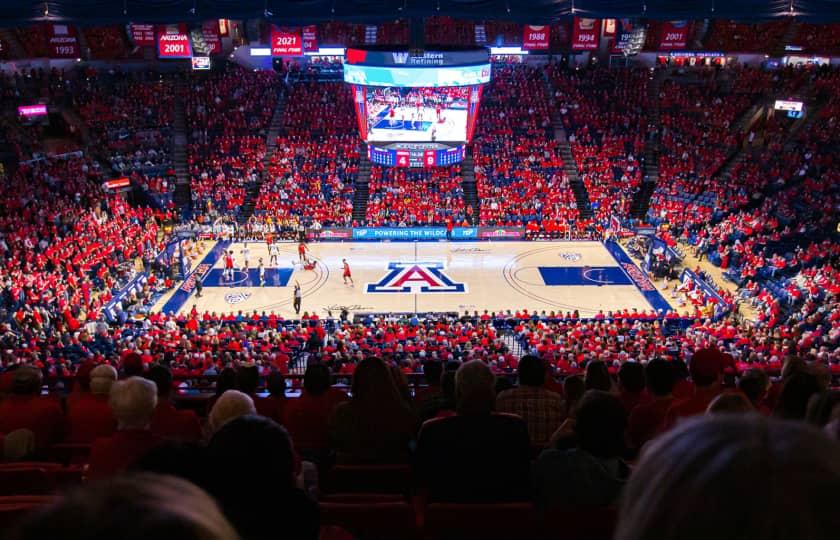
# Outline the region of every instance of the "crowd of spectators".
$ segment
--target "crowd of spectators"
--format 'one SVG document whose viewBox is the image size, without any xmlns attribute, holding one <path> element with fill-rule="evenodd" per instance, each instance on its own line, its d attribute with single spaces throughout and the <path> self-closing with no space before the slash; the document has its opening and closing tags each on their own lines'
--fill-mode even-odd
<svg viewBox="0 0 840 540">
<path fill-rule="evenodd" d="M 366 218 L 368 226 L 438 226 L 450 223 L 459 226 L 472 223 L 473 210 L 471 206 L 466 207 L 459 166 L 451 166 L 409 170 L 394 168 L 372 167 L 369 185 L 370 192 Z"/>
<path fill-rule="evenodd" d="M 704 44 L 707 50 L 734 52 L 762 52 L 775 49 L 780 45 L 783 37 L 790 23 L 788 19 L 758 23 L 737 22 L 733 20 L 718 19 L 711 21 L 711 28 Z"/>
<path fill-rule="evenodd" d="M 586 189 L 596 220 L 604 224 L 613 216 L 627 216 L 629 212 L 634 193 L 641 181 L 643 174 L 641 161 L 647 136 L 647 112 L 649 72 L 643 69 L 625 70 L 610 70 L 598 67 L 581 70 L 565 70 L 554 64 L 547 69 L 554 91 L 555 107 L 563 123 L 580 176 Z"/>
<path fill-rule="evenodd" d="M 353 107 L 348 88 L 342 83 L 321 83 L 308 82 L 296 84 L 290 91 L 284 105 L 282 129 L 276 141 L 276 148 L 269 161 L 256 203 L 256 214 L 269 216 L 277 223 L 291 226 L 300 221 L 310 224 L 317 222 L 323 226 L 349 226 L 352 216 L 354 185 L 358 172 L 361 142 L 358 137 Z"/>
</svg>

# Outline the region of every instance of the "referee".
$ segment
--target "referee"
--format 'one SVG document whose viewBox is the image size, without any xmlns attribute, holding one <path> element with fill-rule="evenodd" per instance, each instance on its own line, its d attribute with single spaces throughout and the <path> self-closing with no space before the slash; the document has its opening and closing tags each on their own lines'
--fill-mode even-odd
<svg viewBox="0 0 840 540">
<path fill-rule="evenodd" d="M 293 293 L 293 304 L 296 315 L 299 315 L 301 306 L 302 295 L 301 288 L 298 282 L 296 280 Z"/>
</svg>

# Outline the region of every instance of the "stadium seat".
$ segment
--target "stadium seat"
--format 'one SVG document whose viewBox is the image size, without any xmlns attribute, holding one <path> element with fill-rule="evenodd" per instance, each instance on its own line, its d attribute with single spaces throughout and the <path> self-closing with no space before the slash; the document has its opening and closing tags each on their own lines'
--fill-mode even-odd
<svg viewBox="0 0 840 540">
<path fill-rule="evenodd" d="M 326 493 L 369 493 L 400 494 L 407 495 L 411 488 L 412 482 L 412 471 L 409 465 L 338 465 L 325 472 L 322 482 L 322 490 Z"/>
<path fill-rule="evenodd" d="M 540 530 L 541 538 L 548 540 L 558 538 L 565 540 L 610 540 L 613 535 L 617 519 L 617 509 L 612 507 L 560 506 L 545 509 L 540 518 Z"/>
<path fill-rule="evenodd" d="M 319 504 L 322 526 L 336 525 L 350 532 L 356 540 L 389 540 L 397 538 L 409 540 L 417 538 L 415 524 L 415 515 L 412 506 L 405 502 L 359 503 L 345 503 L 323 502 Z"/>
<path fill-rule="evenodd" d="M 7 531 L 28 514 L 55 501 L 57 497 L 50 495 L 20 495 L 16 496 L 0 496 L 0 531 Z"/>
<path fill-rule="evenodd" d="M 428 540 L 445 540 L 449 539 L 468 540 L 506 540 L 514 538 L 532 538 L 537 532 L 537 516 L 532 503 L 522 503 L 472 504 L 431 504 L 426 507 L 421 521 L 423 537 Z"/>
<path fill-rule="evenodd" d="M 0 469 L 0 496 L 11 495 L 46 495 L 52 493 L 55 488 L 54 482 L 48 471 L 42 468 L 28 467 L 22 467 L 16 468 L 8 467 L 4 467 Z"/>
</svg>

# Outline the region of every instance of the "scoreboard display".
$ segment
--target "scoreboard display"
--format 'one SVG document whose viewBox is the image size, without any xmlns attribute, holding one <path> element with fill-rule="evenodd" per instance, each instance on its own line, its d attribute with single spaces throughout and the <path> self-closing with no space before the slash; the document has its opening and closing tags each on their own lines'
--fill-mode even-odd
<svg viewBox="0 0 840 540">
<path fill-rule="evenodd" d="M 389 167 L 408 168 L 419 168 L 454 165 L 463 161 L 466 151 L 466 145 L 449 146 L 420 144 L 398 145 L 387 147 L 377 146 L 371 143 L 368 147 L 368 157 L 373 164 Z"/>
</svg>

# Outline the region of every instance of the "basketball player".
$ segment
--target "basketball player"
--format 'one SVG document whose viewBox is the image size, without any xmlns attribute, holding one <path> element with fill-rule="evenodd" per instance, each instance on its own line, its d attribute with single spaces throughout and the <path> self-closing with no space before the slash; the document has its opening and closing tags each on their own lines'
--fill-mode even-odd
<svg viewBox="0 0 840 540">
<path fill-rule="evenodd" d="M 265 286 L 265 269 L 262 258 L 259 258 L 258 266 L 259 280 L 259 286 L 261 287 Z"/>
<path fill-rule="evenodd" d="M 225 270 L 224 268 L 223 276 L 226 281 L 229 281 L 233 279 L 233 270 L 234 266 L 233 257 L 233 250 L 226 252 L 225 259 Z"/>
<path fill-rule="evenodd" d="M 247 243 L 244 243 L 243 248 L 241 251 L 244 261 L 244 269 L 247 275 L 249 267 L 249 262 L 250 250 L 248 247 Z"/>
<path fill-rule="evenodd" d="M 353 281 L 350 268 L 348 263 L 346 259 L 342 259 L 343 267 L 343 281 L 345 285 L 348 283 L 348 278 L 351 285 L 354 285 L 354 281 Z"/>
<path fill-rule="evenodd" d="M 304 262 L 304 270 L 310 271 L 314 271 L 317 266 L 317 261 L 313 260 L 311 260 L 307 258 Z"/>
<path fill-rule="evenodd" d="M 391 126 L 395 125 L 396 124 L 395 115 L 395 110 L 393 106 L 390 108 L 389 115 L 389 122 Z"/>
<path fill-rule="evenodd" d="M 440 105 L 438 104 L 436 107 L 435 112 L 436 110 L 436 115 L 438 123 L 442 122 L 441 121 L 441 114 L 442 110 Z"/>
<path fill-rule="evenodd" d="M 301 288 L 298 282 L 296 280 L 295 282 L 293 294 L 293 305 L 296 315 L 299 315 L 301 306 L 302 295 Z"/>
<path fill-rule="evenodd" d="M 269 245 L 270 264 L 276 266 L 278 263 L 279 245 Z"/>
<path fill-rule="evenodd" d="M 299 257 L 299 261 L 305 263 L 307 258 L 306 255 L 308 249 L 304 242 L 300 242 L 298 248 Z"/>
</svg>

